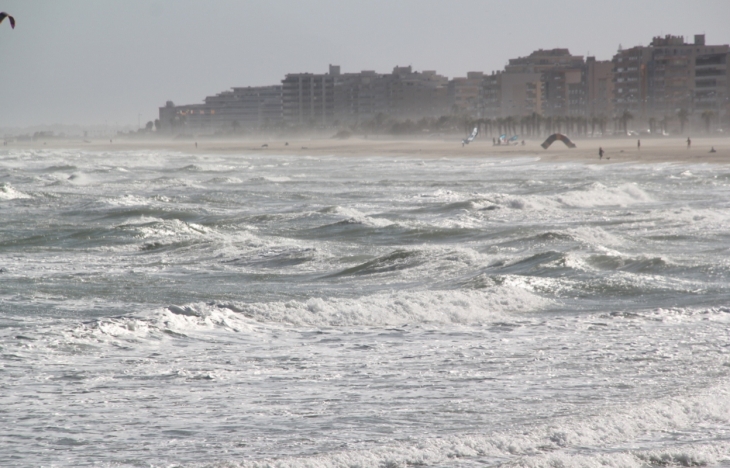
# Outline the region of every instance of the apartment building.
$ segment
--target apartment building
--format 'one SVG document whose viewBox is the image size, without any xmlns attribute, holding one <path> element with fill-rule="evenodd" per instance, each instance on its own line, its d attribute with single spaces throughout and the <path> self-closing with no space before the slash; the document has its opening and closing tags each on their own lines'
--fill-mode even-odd
<svg viewBox="0 0 730 468">
<path fill-rule="evenodd" d="M 584 60 L 582 56 L 571 55 L 568 49 L 540 49 L 525 57 L 510 59 L 504 70 L 484 77 L 483 82 L 483 112 L 485 116 L 494 117 L 522 116 L 534 113 L 546 116 L 590 116 L 610 110 L 612 83 L 611 77 L 612 67 L 609 62 L 597 62 L 594 57 Z"/>
<path fill-rule="evenodd" d="M 387 113 L 393 117 L 401 119 L 419 119 L 425 117 L 435 117 L 448 114 L 450 106 L 449 97 L 449 79 L 432 71 L 414 72 L 411 66 L 404 67 L 396 66 L 391 74 L 382 76 L 386 84 L 385 88 L 388 105 Z"/>
<path fill-rule="evenodd" d="M 164 132 L 187 133 L 212 133 L 229 130 L 250 129 L 257 129 L 280 125 L 283 117 L 282 110 L 282 87 L 278 85 L 258 87 L 236 87 L 212 96 L 205 97 L 203 104 L 182 105 L 176 106 L 172 101 L 168 101 L 164 107 L 159 108 L 160 130 Z"/>
<path fill-rule="evenodd" d="M 619 51 L 613 58 L 614 68 L 614 104 L 618 113 L 627 110 L 641 118 L 660 118 L 675 114 L 681 109 L 685 109 L 691 113 L 706 110 L 711 110 L 719 113 L 728 111 L 728 97 L 730 93 L 730 82 L 728 78 L 728 57 L 730 45 L 705 45 L 705 35 L 694 35 L 694 42 L 686 42 L 683 36 L 667 35 L 663 37 L 654 37 L 649 46 L 638 46 Z"/>
<path fill-rule="evenodd" d="M 330 65 L 327 73 L 292 73 L 285 76 L 280 85 L 256 87 L 237 87 L 206 98 L 202 104 L 176 106 L 171 101 L 159 109 L 161 131 L 202 133 L 287 126 L 294 128 L 326 128 L 364 123 L 382 115 L 402 120 L 458 114 L 479 118 L 501 118 L 537 114 L 547 117 L 616 117 L 629 110 L 638 120 L 657 120 L 677 114 L 680 109 L 686 109 L 689 114 L 722 117 L 730 114 L 729 45 L 706 45 L 704 35 L 695 35 L 692 43 L 686 42 L 682 36 L 653 37 L 650 45 L 619 49 L 610 62 L 571 54 L 568 49 L 539 49 L 524 57 L 510 59 L 503 70 L 486 74 L 477 70 L 451 80 L 433 71 L 414 71 L 411 66 L 397 66 L 388 74 L 369 70 L 353 73 L 341 73 L 339 65 Z"/>
<path fill-rule="evenodd" d="M 602 116 L 607 117 L 613 115 L 613 96 L 614 92 L 613 69 L 613 63 L 610 61 L 597 61 L 595 57 L 589 56 L 586 60 L 585 78 L 586 84 L 586 115 L 589 117 L 595 117 Z"/>
<path fill-rule="evenodd" d="M 468 72 L 466 77 L 460 77 L 454 78 L 449 81 L 449 99 L 452 113 L 471 116 L 479 118 L 483 117 L 485 104 L 484 97 L 485 92 L 483 72 Z"/>
<path fill-rule="evenodd" d="M 400 119 L 418 119 L 423 117 L 444 115 L 449 109 L 449 79 L 432 71 L 415 72 L 410 65 L 405 67 L 396 66 L 390 74 L 380 74 L 370 71 L 341 74 L 339 66 L 330 65 L 329 73 L 323 74 L 300 73 L 287 75 L 283 82 L 283 103 L 284 123 L 290 126 L 304 126 L 327 127 L 337 124 L 348 124 L 357 123 L 373 118 L 380 113 Z"/>
<path fill-rule="evenodd" d="M 287 74 L 282 83 L 282 97 L 283 119 L 284 123 L 297 126 L 324 127 L 331 125 L 334 121 L 335 105 L 335 82 L 340 73 L 340 66 L 330 65 L 328 73 L 321 74 L 303 73 Z"/>
</svg>

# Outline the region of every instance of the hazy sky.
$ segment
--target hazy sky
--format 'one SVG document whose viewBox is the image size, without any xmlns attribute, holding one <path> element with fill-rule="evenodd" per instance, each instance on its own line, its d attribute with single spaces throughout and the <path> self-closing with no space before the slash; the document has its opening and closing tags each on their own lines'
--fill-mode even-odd
<svg viewBox="0 0 730 468">
<path fill-rule="evenodd" d="M 412 65 L 415 70 L 434 70 L 449 77 L 462 76 L 468 71 L 502 70 L 508 59 L 526 55 L 536 49 L 562 47 L 580 55 L 593 54 L 600 60 L 609 60 L 620 46 L 646 45 L 654 35 L 671 34 L 689 36 L 705 32 L 708 44 L 730 44 L 730 0 L 448 0 L 273 0 L 263 1 L 247 0 L 0 0 L 0 10 L 12 14 L 18 22 L 14 31 L 6 20 L 0 26 L 0 127 L 46 124 L 135 124 L 155 119 L 167 99 L 179 104 L 200 103 L 204 97 L 235 86 L 276 84 L 289 72 L 326 72 L 329 64 L 340 64 L 344 73 L 365 70 L 388 72 L 396 65 Z"/>
</svg>

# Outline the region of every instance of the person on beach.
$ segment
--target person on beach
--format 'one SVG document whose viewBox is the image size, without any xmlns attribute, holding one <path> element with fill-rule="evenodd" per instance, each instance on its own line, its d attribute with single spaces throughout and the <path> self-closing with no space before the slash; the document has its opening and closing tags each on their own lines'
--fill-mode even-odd
<svg viewBox="0 0 730 468">
<path fill-rule="evenodd" d="M 716 153 L 716 151 L 714 147 L 714 145 L 709 152 L 710 153 Z"/>
<path fill-rule="evenodd" d="M 601 148 L 603 147 L 599 147 L 599 153 L 598 151 L 599 156 L 599 160 L 602 160 L 604 154 L 604 150 Z"/>
<path fill-rule="evenodd" d="M 637 140 L 637 150 L 640 150 L 641 148 L 641 144 L 640 140 L 641 139 Z"/>
<path fill-rule="evenodd" d="M 689 136 L 687 139 L 687 149 L 690 149 L 691 145 L 691 140 Z"/>
</svg>

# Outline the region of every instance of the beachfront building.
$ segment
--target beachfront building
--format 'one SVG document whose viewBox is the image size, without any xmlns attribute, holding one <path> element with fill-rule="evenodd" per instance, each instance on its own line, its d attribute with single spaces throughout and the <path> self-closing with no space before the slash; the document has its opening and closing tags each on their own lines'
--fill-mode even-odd
<svg viewBox="0 0 730 468">
<path fill-rule="evenodd" d="M 492 71 L 491 75 L 485 75 L 482 82 L 483 92 L 482 90 L 483 102 L 482 112 L 484 117 L 492 118 L 501 116 L 502 92 L 502 71 Z"/>
<path fill-rule="evenodd" d="M 283 106 L 284 124 L 294 127 L 324 128 L 341 125 L 356 124 L 371 119 L 380 114 L 400 119 L 419 119 L 423 117 L 443 115 L 449 111 L 448 88 L 449 79 L 432 71 L 414 72 L 410 66 L 404 67 L 396 66 L 391 74 L 380 74 L 370 71 L 341 74 L 339 66 L 330 65 L 329 73 L 315 74 L 308 73 L 288 74 L 282 82 L 283 88 Z"/>
<path fill-rule="evenodd" d="M 396 66 L 391 74 L 384 75 L 386 94 L 388 105 L 387 114 L 398 119 L 419 119 L 425 117 L 436 117 L 448 114 L 450 106 L 448 89 L 449 85 L 449 79 L 430 70 L 419 72 L 413 71 L 411 66 L 404 67 Z"/>
<path fill-rule="evenodd" d="M 504 70 L 484 77 L 482 84 L 483 88 L 483 112 L 485 116 L 496 118 L 514 116 L 526 116 L 536 114 L 548 117 L 580 116 L 587 117 L 606 109 L 610 100 L 610 74 L 612 69 L 608 62 L 597 62 L 592 56 L 585 62 L 583 57 L 570 54 L 569 49 L 540 49 L 525 57 L 510 59 Z"/>
<path fill-rule="evenodd" d="M 449 98 L 452 113 L 479 118 L 483 117 L 485 104 L 484 97 L 485 92 L 483 72 L 468 72 L 466 77 L 460 77 L 454 78 L 449 81 Z"/>
<path fill-rule="evenodd" d="M 257 87 L 239 87 L 208 97 L 200 104 L 177 106 L 170 102 L 160 109 L 159 130 L 177 133 L 210 133 L 279 128 L 323 129 L 356 125 L 389 118 L 415 121 L 423 118 L 456 115 L 479 119 L 549 118 L 582 126 L 620 119 L 647 123 L 651 130 L 661 121 L 664 128 L 669 120 L 682 114 L 681 119 L 725 120 L 730 113 L 730 83 L 728 66 L 730 45 L 705 45 L 705 35 L 696 35 L 692 43 L 686 42 L 682 36 L 654 37 L 649 46 L 637 46 L 619 50 L 610 61 L 599 61 L 594 58 L 571 54 L 568 49 L 539 49 L 526 56 L 510 59 L 504 69 L 490 74 L 474 71 L 450 80 L 434 71 L 414 71 L 411 66 L 397 66 L 388 74 L 369 70 L 353 73 L 341 73 L 339 65 L 330 65 L 327 73 L 292 73 L 285 76 L 280 85 Z"/>
<path fill-rule="evenodd" d="M 335 103 L 335 82 L 340 73 L 340 66 L 329 65 L 329 73 L 320 74 L 302 73 L 287 74 L 282 83 L 282 91 L 283 120 L 285 124 L 294 126 L 321 127 L 331 126 L 334 121 Z"/>
<path fill-rule="evenodd" d="M 690 114 L 709 110 L 718 114 L 728 112 L 728 97 L 730 93 L 730 80 L 728 80 L 728 57 L 730 45 L 705 45 L 705 35 L 694 35 L 694 42 L 686 42 L 683 36 L 667 35 L 663 37 L 654 37 L 649 46 L 638 46 L 627 49 L 620 49 L 613 58 L 614 70 L 614 105 L 618 113 L 628 111 L 637 117 L 645 119 L 659 119 L 675 115 L 683 109 Z"/>
<path fill-rule="evenodd" d="M 541 114 L 543 101 L 542 96 L 543 88 L 541 84 L 542 73 L 536 72 L 527 70 L 527 71 L 518 72 L 514 71 L 510 72 L 505 71 L 501 74 L 500 85 L 498 114 L 493 117 L 504 117 L 530 115 L 534 112 Z"/>
<path fill-rule="evenodd" d="M 282 87 L 278 85 L 257 87 L 236 87 L 212 96 L 205 97 L 203 104 L 196 104 L 176 106 L 172 101 L 168 101 L 164 107 L 159 108 L 159 131 L 163 132 L 181 134 L 209 134 L 232 131 L 247 130 L 259 130 L 281 125 L 282 119 Z"/>
<path fill-rule="evenodd" d="M 371 70 L 354 73 L 341 74 L 335 82 L 334 89 L 334 125 L 345 124 L 358 124 L 372 119 L 381 114 L 386 114 L 389 108 L 387 88 L 383 75 Z"/>
<path fill-rule="evenodd" d="M 610 61 L 597 61 L 595 57 L 591 56 L 586 58 L 585 78 L 586 86 L 586 115 L 589 117 L 607 117 L 613 115 L 613 96 L 614 92 L 613 71 L 613 63 Z"/>
</svg>

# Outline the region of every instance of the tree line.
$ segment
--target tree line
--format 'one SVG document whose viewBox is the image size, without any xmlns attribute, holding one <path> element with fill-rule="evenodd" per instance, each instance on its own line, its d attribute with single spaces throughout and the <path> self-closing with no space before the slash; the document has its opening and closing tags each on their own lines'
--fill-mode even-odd
<svg viewBox="0 0 730 468">
<path fill-rule="evenodd" d="M 546 136 L 555 133 L 564 133 L 574 136 L 590 137 L 611 134 L 629 134 L 630 123 L 637 120 L 634 114 L 626 109 L 619 114 L 610 117 L 603 115 L 589 117 L 577 116 L 543 116 L 537 113 L 524 116 L 511 116 L 495 118 L 477 118 L 466 116 L 452 115 L 435 118 L 426 117 L 419 119 L 398 119 L 382 114 L 358 124 L 347 126 L 348 130 L 354 133 L 362 133 L 404 135 L 462 132 L 468 134 L 475 127 L 479 129 L 480 134 L 492 137 L 502 135 L 519 135 L 525 138 Z M 678 124 L 680 133 L 684 133 L 693 115 L 686 109 L 680 109 L 674 114 L 666 115 L 660 119 L 652 118 L 641 122 L 640 130 L 655 134 L 667 134 L 671 131 L 676 131 Z M 710 134 L 713 121 L 719 123 L 717 113 L 711 110 L 705 110 L 698 116 L 704 124 L 704 131 Z M 725 122 L 730 128 L 730 115 L 725 117 Z"/>
</svg>

